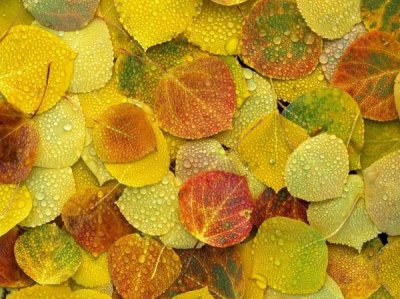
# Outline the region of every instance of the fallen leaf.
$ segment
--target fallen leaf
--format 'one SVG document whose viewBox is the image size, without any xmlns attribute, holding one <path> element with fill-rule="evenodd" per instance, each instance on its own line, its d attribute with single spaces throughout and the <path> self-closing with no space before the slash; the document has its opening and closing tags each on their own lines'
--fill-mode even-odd
<svg viewBox="0 0 400 299">
<path fill-rule="evenodd" d="M 253 208 L 253 203 L 246 178 L 232 173 L 217 171 L 209 171 L 200 173 L 188 179 L 179 191 L 179 196 L 180 218 L 186 229 L 201 241 L 210 245 L 217 247 L 227 247 L 240 242 L 245 239 L 250 232 L 252 226 L 251 215 Z"/>
<path fill-rule="evenodd" d="M 307 202 L 297 198 L 295 198 L 284 188 L 276 192 L 271 188 L 266 188 L 260 195 L 255 202 L 255 207 L 252 216 L 254 225 L 258 227 L 267 219 L 277 216 L 287 217 L 307 223 L 307 212 L 308 204 Z"/>
<path fill-rule="evenodd" d="M 93 18 L 100 0 L 84 0 L 76 1 L 54 0 L 42 0 L 38 1 L 32 0 L 23 0 L 24 7 L 43 25 L 52 29 L 62 31 L 71 31 L 80 29 L 86 25 Z"/>
<path fill-rule="evenodd" d="M 236 107 L 236 99 L 235 84 L 231 73 L 227 65 L 221 60 L 215 57 L 207 57 L 203 56 L 196 59 L 189 63 L 172 68 L 164 75 L 159 84 L 156 93 L 155 112 L 161 128 L 174 135 L 182 138 L 193 139 L 197 139 L 211 136 L 223 131 L 231 128 L 233 115 Z"/>
<path fill-rule="evenodd" d="M 324 133 L 313 137 L 311 137 L 299 145 L 290 156 L 287 162 L 285 170 L 285 179 L 288 190 L 293 196 L 312 202 L 317 201 L 322 201 L 327 199 L 340 197 L 346 182 L 349 170 L 349 163 L 347 150 L 345 145 L 342 140 L 333 135 Z"/>
<path fill-rule="evenodd" d="M 354 41 L 346 50 L 339 61 L 332 82 L 333 85 L 349 93 L 359 104 L 363 117 L 372 120 L 387 121 L 399 118 L 395 108 L 393 91 L 395 78 L 400 70 L 400 59 L 398 55 L 400 48 L 400 43 L 395 40 L 394 37 L 387 33 L 374 31 L 364 34 Z"/>
<path fill-rule="evenodd" d="M 159 299 L 173 298 L 176 295 L 203 287 L 207 286 L 211 295 L 217 299 L 230 298 L 234 299 L 243 297 L 245 285 L 243 274 L 243 268 L 238 251 L 235 247 L 223 249 L 212 247 L 207 245 L 200 249 L 185 250 L 179 251 L 179 255 L 182 262 L 182 270 L 179 276 L 172 285 Z"/>
<path fill-rule="evenodd" d="M 242 55 L 245 63 L 263 75 L 269 77 L 281 79 L 294 79 L 302 77 L 312 72 L 317 65 L 319 56 L 322 49 L 322 39 L 313 32 L 306 24 L 297 7 L 296 0 L 278 0 L 276 1 L 262 0 L 256 2 L 252 7 L 248 16 L 243 23 L 242 32 Z"/>
<path fill-rule="evenodd" d="M 82 259 L 79 247 L 68 233 L 58 228 L 56 224 L 47 224 L 30 229 L 23 233 L 17 240 L 15 244 L 15 256 L 18 264 L 27 275 L 40 284 L 57 285 L 69 279 L 78 269 L 82 261 Z"/>
<path fill-rule="evenodd" d="M 32 284 L 33 282 L 22 270 L 18 265 L 15 258 L 14 251 L 14 246 L 17 239 L 22 233 L 22 232 L 19 228 L 15 227 L 7 233 L 0 237 L 0 285 L 5 287 L 12 288 L 19 288 L 28 286 Z M 1 290 L 0 293 L 1 296 Z"/>
<path fill-rule="evenodd" d="M 400 296 L 400 286 L 398 282 L 400 281 L 399 268 L 400 270 L 400 259 L 398 253 L 400 249 L 400 239 L 396 239 L 386 244 L 378 254 L 377 261 L 377 270 L 378 276 L 383 285 L 395 299 Z"/>
<path fill-rule="evenodd" d="M 152 127 L 148 118 L 143 110 L 132 104 L 128 103 L 123 103 L 118 105 L 112 106 L 105 112 L 96 119 L 93 134 L 93 140 L 97 155 L 105 162 L 112 163 L 129 163 L 140 159 L 157 150 L 156 145 L 156 138 Z"/>
<path fill-rule="evenodd" d="M 81 247 L 90 252 L 95 256 L 98 256 L 105 251 L 117 240 L 125 235 L 131 233 L 135 230 L 130 226 L 117 207 L 116 202 L 123 191 L 118 186 L 110 184 L 110 186 L 100 187 L 101 188 L 91 187 L 74 194 L 64 205 L 62 212 L 62 218 L 66 229 Z"/>
<path fill-rule="evenodd" d="M 328 262 L 328 250 L 323 237 L 319 232 L 301 221 L 283 217 L 275 217 L 267 219 L 260 227 L 253 241 L 253 264 L 252 277 L 257 280 L 261 284 L 267 284 L 276 290 L 288 294 L 310 294 L 318 291 L 324 284 L 326 277 L 326 270 Z"/>
<path fill-rule="evenodd" d="M 131 234 L 121 238 L 112 245 L 108 252 L 109 256 L 109 265 L 111 278 L 118 292 L 126 299 L 137 298 L 141 298 L 145 299 L 157 297 L 166 291 L 179 275 L 182 266 L 179 256 L 171 249 L 161 245 L 158 241 L 148 236 L 142 237 L 138 234 Z"/>
</svg>

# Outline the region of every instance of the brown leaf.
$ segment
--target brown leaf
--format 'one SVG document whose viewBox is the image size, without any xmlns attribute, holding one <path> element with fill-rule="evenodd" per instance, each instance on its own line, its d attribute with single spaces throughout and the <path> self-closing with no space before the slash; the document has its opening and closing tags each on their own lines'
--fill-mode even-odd
<svg viewBox="0 0 400 299">
<path fill-rule="evenodd" d="M 264 191 L 255 202 L 255 208 L 252 215 L 254 226 L 255 224 L 258 228 L 266 219 L 277 216 L 281 216 L 303 221 L 303 222 L 307 223 L 307 212 L 308 202 L 296 198 L 291 195 L 286 188 L 281 189 L 277 194 L 272 188 L 268 188 L 264 190 Z"/>
<path fill-rule="evenodd" d="M 119 210 L 115 202 L 122 193 L 121 188 L 110 185 L 111 186 L 101 187 L 90 187 L 80 191 L 70 198 L 68 202 L 64 205 L 62 213 L 62 219 L 68 232 L 70 233 L 79 245 L 96 256 L 104 252 L 118 239 L 127 234 L 134 232 L 134 228 L 128 223 Z"/>
</svg>

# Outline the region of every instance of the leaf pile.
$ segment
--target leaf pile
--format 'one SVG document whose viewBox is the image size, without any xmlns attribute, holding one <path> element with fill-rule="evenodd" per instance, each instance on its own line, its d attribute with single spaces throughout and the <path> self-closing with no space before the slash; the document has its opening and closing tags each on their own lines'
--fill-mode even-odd
<svg viewBox="0 0 400 299">
<path fill-rule="evenodd" d="M 242 299 L 295 298 L 333 299 L 400 298 L 400 1 L 393 0 L 0 0 L 0 298 L 15 299 L 157 299 Z"/>
</svg>

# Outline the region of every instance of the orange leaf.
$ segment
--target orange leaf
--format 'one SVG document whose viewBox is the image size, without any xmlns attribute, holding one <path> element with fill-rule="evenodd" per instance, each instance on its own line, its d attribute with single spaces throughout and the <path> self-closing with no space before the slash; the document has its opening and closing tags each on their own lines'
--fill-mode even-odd
<svg viewBox="0 0 400 299">
<path fill-rule="evenodd" d="M 0 100 L 0 183 L 7 184 L 17 183 L 26 179 L 32 168 L 36 158 L 39 141 L 39 135 L 35 128 L 29 124 L 27 124 L 23 114 L 17 111 L 9 104 Z"/>
<path fill-rule="evenodd" d="M 322 50 L 322 39 L 313 32 L 306 24 L 297 7 L 296 0 L 260 0 L 255 3 L 243 25 L 242 30 L 242 54 L 245 63 L 252 67 L 258 72 L 265 76 L 282 79 L 295 79 L 303 77 L 313 71 L 318 64 L 319 56 Z"/>
<path fill-rule="evenodd" d="M 154 132 L 144 111 L 132 104 L 126 103 L 122 103 L 111 107 L 97 119 L 93 133 L 93 140 L 96 151 L 99 156 L 104 162 L 113 163 L 129 163 L 139 159 L 156 150 L 156 140 Z"/>
<path fill-rule="evenodd" d="M 253 208 L 253 204 L 246 177 L 227 172 L 217 171 L 211 171 L 198 174 L 189 178 L 182 187 L 179 192 L 180 218 L 186 229 L 203 242 L 216 247 L 227 247 L 240 242 L 246 238 L 252 227 L 251 215 Z"/>
<path fill-rule="evenodd" d="M 179 256 L 171 249 L 164 246 L 158 241 L 148 236 L 142 237 L 138 234 L 132 234 L 123 237 L 114 243 L 109 250 L 109 267 L 112 281 L 120 295 L 125 299 L 150 299 L 155 298 L 163 293 L 175 280 L 178 276 L 181 270 L 181 262 Z"/>
<path fill-rule="evenodd" d="M 258 228 L 266 219 L 277 216 L 281 216 L 303 221 L 303 222 L 307 223 L 307 211 L 308 203 L 300 199 L 295 198 L 288 192 L 286 188 L 281 189 L 277 194 L 272 188 L 268 188 L 264 190 L 264 191 L 255 202 L 255 207 L 252 215 L 253 219 L 253 222 Z"/>
<path fill-rule="evenodd" d="M 354 41 L 347 49 L 338 63 L 332 83 L 336 86 L 346 91 L 358 102 L 361 111 L 364 118 L 380 121 L 386 121 L 398 118 L 395 106 L 394 97 L 394 82 L 396 77 L 400 70 L 400 44 L 393 36 L 388 33 L 374 31 L 365 34 Z"/>
<path fill-rule="evenodd" d="M 119 210 L 115 202 L 121 194 L 123 190 L 112 186 L 98 188 L 94 187 L 90 187 L 80 191 L 70 198 L 68 202 L 63 206 L 62 217 L 65 227 L 75 240 L 81 246 L 86 250 L 91 252 L 95 256 L 97 256 L 105 251 L 117 240 L 121 237 L 134 231 L 133 227 L 130 226 Z"/>
<path fill-rule="evenodd" d="M 215 57 L 199 57 L 192 62 L 172 68 L 164 75 L 159 84 L 156 93 L 155 111 L 161 128 L 174 135 L 182 138 L 193 139 L 197 139 L 214 135 L 220 132 L 231 128 L 233 115 L 236 107 L 236 87 L 231 73 L 227 65 L 221 60 Z"/>
<path fill-rule="evenodd" d="M 33 282 L 22 270 L 18 265 L 15 258 L 14 251 L 14 245 L 17 239 L 22 232 L 18 228 L 14 228 L 6 234 L 0 237 L 0 286 L 4 287 L 15 288 L 24 287 L 29 285 L 33 283 Z"/>
</svg>

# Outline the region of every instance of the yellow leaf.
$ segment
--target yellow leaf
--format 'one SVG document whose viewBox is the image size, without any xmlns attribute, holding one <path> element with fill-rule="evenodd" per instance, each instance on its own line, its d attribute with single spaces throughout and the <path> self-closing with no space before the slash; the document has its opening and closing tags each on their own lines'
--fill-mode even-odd
<svg viewBox="0 0 400 299">
<path fill-rule="evenodd" d="M 173 37 L 182 32 L 193 22 L 193 17 L 199 13 L 202 4 L 202 0 L 182 0 L 178 1 L 172 0 L 150 1 L 133 0 L 115 0 L 116 9 L 120 16 L 120 20 L 124 27 L 141 45 L 146 50 L 152 46 L 171 40 Z"/>
<path fill-rule="evenodd" d="M 61 98 L 69 87 L 70 81 L 74 66 L 74 62 L 76 55 L 66 43 L 52 34 L 36 27 L 20 25 L 12 28 L 0 44 L 0 91 L 9 102 L 22 111 L 31 115 L 44 112 L 54 106 Z"/>
<path fill-rule="evenodd" d="M 278 191 L 285 186 L 284 173 L 286 162 L 293 150 L 303 141 L 308 137 L 307 132 L 299 126 L 280 115 L 278 111 L 275 111 L 258 120 L 250 125 L 243 133 L 240 139 L 238 148 L 239 154 L 244 161 L 249 164 L 250 169 L 256 177 L 268 186 Z"/>
</svg>

